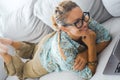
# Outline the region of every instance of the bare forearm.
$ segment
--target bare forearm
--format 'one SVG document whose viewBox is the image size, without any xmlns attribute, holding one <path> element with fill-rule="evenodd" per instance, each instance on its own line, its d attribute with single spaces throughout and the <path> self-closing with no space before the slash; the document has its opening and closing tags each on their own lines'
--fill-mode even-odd
<svg viewBox="0 0 120 80">
<path fill-rule="evenodd" d="M 91 45 L 93 46 L 88 47 L 88 66 L 91 70 L 93 74 L 95 73 L 96 69 L 97 66 L 95 62 L 97 61 L 97 54 L 96 45 Z"/>
<path fill-rule="evenodd" d="M 93 45 L 89 48 L 88 49 L 88 61 L 90 62 L 98 60 L 97 59 L 96 49 L 96 45 L 93 46 Z"/>
<path fill-rule="evenodd" d="M 106 48 L 111 41 L 110 39 L 110 41 L 102 42 L 98 44 L 96 44 L 96 49 L 98 54 Z"/>
<path fill-rule="evenodd" d="M 108 42 L 104 42 L 97 44 L 95 45 L 97 46 L 92 46 L 89 48 L 88 49 L 88 62 L 96 62 L 97 60 L 97 53 L 99 53 L 105 49 L 106 46 L 107 48 L 107 46 L 110 42 L 109 40 Z M 97 65 L 97 63 L 93 64 L 95 65 L 88 65 L 88 66 L 91 70 L 93 74 L 95 73 Z"/>
<path fill-rule="evenodd" d="M 107 45 L 111 42 L 109 41 L 105 42 L 102 42 L 98 44 L 90 46 L 88 49 L 88 61 L 92 61 L 97 60 L 97 53 L 99 53 L 105 49 L 106 46 L 107 48 Z"/>
<path fill-rule="evenodd" d="M 96 44 L 96 51 L 98 54 L 104 50 L 108 45 L 111 41 L 105 41 L 107 42 L 102 42 L 98 44 Z M 88 55 L 88 50 L 86 50 L 84 51 L 87 52 Z"/>
</svg>

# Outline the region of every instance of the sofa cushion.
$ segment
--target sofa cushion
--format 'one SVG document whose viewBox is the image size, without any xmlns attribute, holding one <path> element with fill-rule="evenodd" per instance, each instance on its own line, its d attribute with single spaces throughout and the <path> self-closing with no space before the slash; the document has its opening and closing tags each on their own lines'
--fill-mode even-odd
<svg viewBox="0 0 120 80">
<path fill-rule="evenodd" d="M 119 16 L 120 16 L 120 8 L 119 10 L 120 6 L 120 0 L 108 0 L 110 1 L 106 0 L 102 0 L 105 7 L 111 15 L 116 17 Z"/>
<path fill-rule="evenodd" d="M 120 25 L 120 17 L 116 18 L 112 18 L 103 23 L 102 25 L 106 27 L 105 28 L 109 30 L 111 35 L 112 35 L 113 39 L 114 38 L 119 34 L 120 34 L 120 27 L 119 29 Z"/>
<path fill-rule="evenodd" d="M 41 38 L 53 30 L 51 29 L 41 21 L 41 20 L 34 16 L 33 12 L 34 6 L 34 5 L 37 0 L 27 0 L 25 4 L 18 9 L 16 11 L 6 15 L 7 16 L 0 16 L 0 33 L 2 33 L 4 37 L 10 38 L 15 40 L 26 41 L 33 42 L 35 43 L 41 40 Z"/>
</svg>

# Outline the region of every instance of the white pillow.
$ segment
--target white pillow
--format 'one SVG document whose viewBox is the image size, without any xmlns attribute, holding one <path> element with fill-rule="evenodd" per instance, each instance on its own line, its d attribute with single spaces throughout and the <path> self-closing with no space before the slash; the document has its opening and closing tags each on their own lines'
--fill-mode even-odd
<svg viewBox="0 0 120 80">
<path fill-rule="evenodd" d="M 119 10 L 120 6 L 120 0 L 108 0 L 110 1 L 106 0 L 102 0 L 105 7 L 111 15 L 116 17 L 119 16 L 120 16 L 120 8 Z"/>
<path fill-rule="evenodd" d="M 106 29 L 110 31 L 110 34 L 112 35 L 112 39 L 113 38 L 120 34 L 120 27 L 119 29 L 120 21 L 120 17 L 116 18 L 112 18 L 102 24 Z"/>
<path fill-rule="evenodd" d="M 52 24 L 51 17 L 53 14 L 53 12 L 56 6 L 59 2 L 64 1 L 62 0 L 51 0 L 53 1 L 49 0 L 39 0 L 35 3 L 34 10 L 34 15 L 36 16 L 44 22 L 51 27 L 52 27 Z M 83 11 L 88 11 L 94 2 L 94 0 L 72 0 L 75 2 L 81 7 L 82 10 L 83 8 Z"/>
<path fill-rule="evenodd" d="M 15 40 L 26 41 L 32 42 L 36 43 L 36 42 L 40 41 L 41 38 L 53 30 L 51 29 L 46 25 L 39 19 L 33 15 L 33 13 L 34 5 L 37 0 L 27 0 L 26 4 L 25 4 L 16 11 L 11 13 L 4 17 L 5 16 L 1 16 L 1 21 L 2 21 L 0 25 L 1 25 L 0 27 L 2 27 L 2 30 L 0 30 L 2 33 L 4 37 L 10 38 Z"/>
</svg>

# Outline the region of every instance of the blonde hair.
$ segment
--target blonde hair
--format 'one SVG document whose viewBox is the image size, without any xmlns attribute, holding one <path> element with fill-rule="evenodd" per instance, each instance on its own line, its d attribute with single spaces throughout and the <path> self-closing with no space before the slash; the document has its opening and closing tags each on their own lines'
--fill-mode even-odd
<svg viewBox="0 0 120 80">
<path fill-rule="evenodd" d="M 64 25 L 66 23 L 67 13 L 73 9 L 73 8 L 78 7 L 79 7 L 76 3 L 69 0 L 65 1 L 63 1 L 59 3 L 57 7 L 55 9 L 54 14 L 53 25 L 55 26 L 59 25 L 57 24 Z"/>
<path fill-rule="evenodd" d="M 79 6 L 75 3 L 71 1 L 64 1 L 60 3 L 59 4 L 55 9 L 54 14 L 52 17 L 53 26 L 56 31 L 57 29 L 58 35 L 58 48 L 60 52 L 61 56 L 65 61 L 66 59 L 66 57 L 63 50 L 62 49 L 60 45 L 60 37 L 61 37 L 59 28 L 58 27 L 59 23 L 62 27 L 65 23 L 65 19 L 67 18 L 67 13 L 73 9 L 74 8 Z"/>
</svg>

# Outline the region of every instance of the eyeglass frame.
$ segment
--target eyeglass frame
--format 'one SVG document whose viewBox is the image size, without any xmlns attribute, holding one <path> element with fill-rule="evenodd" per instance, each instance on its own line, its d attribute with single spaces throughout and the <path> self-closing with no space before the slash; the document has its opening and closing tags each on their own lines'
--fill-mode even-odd
<svg viewBox="0 0 120 80">
<path fill-rule="evenodd" d="M 71 24 L 64 24 L 61 26 L 67 26 L 65 27 L 70 26 L 74 26 L 78 28 L 79 30 L 83 25 L 84 20 L 86 23 L 87 22 L 89 21 L 90 17 L 90 16 L 89 12 L 83 12 L 82 18 L 83 19 L 79 19 L 73 23 Z M 81 26 L 78 27 L 76 24 L 79 23 L 80 20 L 81 20 L 82 24 L 81 22 Z M 87 15 L 88 15 L 88 20 L 86 21 L 85 20 L 85 16 Z M 85 14 L 86 14 L 86 15 L 85 15 Z"/>
</svg>

